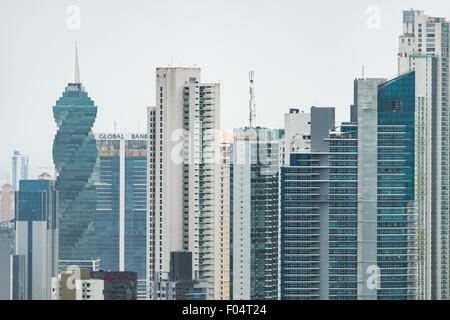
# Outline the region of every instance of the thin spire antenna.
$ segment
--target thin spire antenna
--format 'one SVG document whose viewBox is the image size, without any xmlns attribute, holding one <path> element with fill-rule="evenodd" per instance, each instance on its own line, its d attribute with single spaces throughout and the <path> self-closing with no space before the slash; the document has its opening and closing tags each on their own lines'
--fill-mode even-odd
<svg viewBox="0 0 450 320">
<path fill-rule="evenodd" d="M 73 83 L 81 83 L 80 78 L 79 62 L 78 60 L 77 43 L 76 41 L 75 43 L 75 48 L 74 65 L 74 70 L 73 79 Z"/>
<path fill-rule="evenodd" d="M 249 103 L 249 125 L 250 129 L 255 127 L 256 113 L 255 94 L 254 85 L 254 72 L 252 69 L 249 73 L 249 96 L 250 94 Z"/>
</svg>

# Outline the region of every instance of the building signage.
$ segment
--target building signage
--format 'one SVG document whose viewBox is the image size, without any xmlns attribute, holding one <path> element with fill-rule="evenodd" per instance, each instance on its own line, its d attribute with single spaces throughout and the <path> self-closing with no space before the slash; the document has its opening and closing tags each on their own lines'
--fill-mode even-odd
<svg viewBox="0 0 450 320">
<path fill-rule="evenodd" d="M 147 138 L 147 134 L 143 133 L 96 133 L 95 136 L 96 140 L 146 140 Z"/>
<path fill-rule="evenodd" d="M 79 91 L 79 90 L 78 86 L 70 85 L 67 86 L 67 91 Z"/>
</svg>

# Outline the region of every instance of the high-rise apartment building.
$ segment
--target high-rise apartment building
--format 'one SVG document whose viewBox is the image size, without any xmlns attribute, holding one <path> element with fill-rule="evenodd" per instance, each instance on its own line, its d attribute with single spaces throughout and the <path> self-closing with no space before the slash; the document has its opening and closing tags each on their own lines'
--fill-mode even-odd
<svg viewBox="0 0 450 320">
<path fill-rule="evenodd" d="M 417 260 L 419 250 L 417 228 L 417 210 L 414 206 L 415 197 L 414 192 L 415 166 L 418 162 L 414 155 L 415 145 L 415 108 L 414 104 L 416 75 L 412 71 L 388 81 L 381 79 L 355 79 L 357 114 L 358 148 L 358 201 L 357 258 L 358 298 L 363 299 L 404 300 L 417 298 L 419 285 L 417 272 L 418 268 Z M 374 270 L 379 270 L 379 283 L 376 287 L 370 285 Z"/>
<path fill-rule="evenodd" d="M 6 222 L 10 221 L 14 219 L 14 189 L 12 185 L 10 184 L 4 184 L 1 189 L 0 194 L 0 222 Z"/>
<path fill-rule="evenodd" d="M 231 299 L 237 300 L 250 299 L 278 299 L 278 248 L 279 186 L 280 140 L 283 134 L 283 130 L 257 127 L 255 128 L 239 128 L 234 130 L 230 159 L 231 159 L 230 190 L 231 202 L 230 206 L 231 216 Z"/>
<path fill-rule="evenodd" d="M 10 255 L 13 253 L 13 230 L 9 225 L 5 224 L 0 224 L 0 280 L 0 300 L 10 300 L 11 269 Z"/>
<path fill-rule="evenodd" d="M 330 132 L 327 142 L 329 148 L 326 162 L 313 163 L 316 154 L 305 152 L 291 155 L 289 166 L 282 169 L 282 220 L 281 224 L 282 298 L 333 299 L 448 299 L 449 225 L 449 159 L 448 54 L 449 22 L 439 17 L 429 17 L 421 11 L 412 10 L 403 12 L 403 33 L 399 39 L 398 77 L 388 81 L 384 79 L 355 79 L 355 100 L 351 108 L 351 121 Z M 296 232 L 308 235 L 307 239 L 316 241 L 323 236 L 325 226 L 320 219 L 309 221 L 309 216 L 327 204 L 328 243 L 326 248 L 311 241 L 312 250 L 307 252 L 318 256 L 307 256 L 294 240 Z M 329 261 L 329 268 L 318 268 L 320 261 Z M 305 193 L 296 201 L 292 201 L 296 193 Z M 321 196 L 324 189 L 328 189 L 326 198 Z M 328 178 L 322 180 L 323 172 L 328 172 Z M 297 219 L 293 225 L 289 219 Z M 311 133 L 312 141 L 316 135 Z"/>
<path fill-rule="evenodd" d="M 449 145 L 449 92 L 450 88 L 449 77 L 449 43 L 450 23 L 444 18 L 425 15 L 423 11 L 410 10 L 403 12 L 403 33 L 399 38 L 398 69 L 399 74 L 415 71 L 415 125 L 416 129 L 415 136 L 416 151 L 415 156 L 415 206 L 420 218 L 420 229 L 425 239 L 423 254 L 420 258 L 420 276 L 421 280 L 420 297 L 426 299 L 450 299 L 449 258 L 449 184 L 450 180 Z"/>
<path fill-rule="evenodd" d="M 12 161 L 12 183 L 14 191 L 18 191 L 19 185 L 19 180 L 28 180 L 29 168 L 29 167 L 28 163 L 29 159 L 28 155 L 21 155 L 19 151 L 15 150 L 13 154 Z"/>
<path fill-rule="evenodd" d="M 208 281 L 210 286 L 210 298 L 217 300 L 218 296 L 220 260 L 216 258 L 219 245 L 219 207 L 218 190 L 220 190 L 219 175 L 219 138 L 218 129 L 220 122 L 220 85 L 216 83 L 201 83 L 199 68 L 156 68 L 156 106 L 148 108 L 148 154 L 147 158 L 148 168 L 148 226 L 149 230 L 148 247 L 148 290 L 150 290 L 150 280 L 163 276 L 169 271 L 170 252 L 183 250 L 192 252 L 193 271 L 199 279 Z"/>
<path fill-rule="evenodd" d="M 230 231 L 231 233 L 230 224 L 230 152 L 231 133 L 228 135 L 223 133 L 221 137 L 220 154 L 221 161 L 219 170 L 220 178 L 220 191 L 218 196 L 220 197 L 220 208 L 219 237 L 220 235 L 219 247 L 216 253 L 220 262 L 219 269 L 219 293 L 218 300 L 230 300 Z"/>
<path fill-rule="evenodd" d="M 290 165 L 281 169 L 281 299 L 407 300 L 418 298 L 420 284 L 418 269 L 418 258 L 422 249 L 419 242 L 418 225 L 418 214 L 414 206 L 415 153 L 415 72 L 410 72 L 388 81 L 381 79 L 355 79 L 355 100 L 351 118 L 358 122 L 342 123 L 339 128 L 333 129 L 334 110 L 312 107 L 311 112 L 311 151 L 291 154 Z M 318 112 L 332 112 L 332 118 Z"/>
<path fill-rule="evenodd" d="M 74 79 L 66 87 L 61 98 L 55 104 L 53 111 L 58 130 L 54 139 L 53 150 L 53 159 L 57 175 L 56 188 L 59 192 L 60 222 L 59 226 L 60 230 L 60 260 L 95 260 L 97 256 L 95 232 L 96 193 L 93 174 L 97 159 L 97 147 L 95 138 L 91 130 L 97 114 L 97 108 L 81 84 L 80 77 L 77 52 L 75 48 Z"/>
<path fill-rule="evenodd" d="M 329 181 L 330 170 L 328 153 L 330 149 L 326 140 L 335 123 L 334 108 L 330 107 L 312 107 L 311 112 L 301 114 L 292 109 L 285 116 L 285 134 L 284 138 L 285 154 L 289 155 L 285 160 L 285 164 L 280 170 L 280 213 L 280 299 L 287 300 L 305 300 L 328 299 L 328 288 L 329 238 L 328 225 L 331 214 L 328 198 L 330 192 Z M 299 120 L 300 115 L 306 119 L 298 125 L 292 126 L 293 120 Z"/>
<path fill-rule="evenodd" d="M 97 196 L 97 206 L 95 218 L 95 226 L 98 255 L 101 261 L 101 269 L 112 271 L 133 271 L 137 273 L 138 289 L 138 297 L 144 300 L 146 296 L 146 255 L 147 233 L 146 209 L 147 199 L 146 183 L 147 179 L 147 135 L 142 133 L 95 133 L 97 142 L 98 154 L 97 164 L 94 173 Z"/>
<path fill-rule="evenodd" d="M 55 182 L 48 180 L 20 180 L 20 191 L 16 192 L 15 202 L 16 206 L 15 231 L 15 257 L 23 257 L 23 262 L 17 264 L 18 268 L 24 268 L 25 279 L 16 283 L 23 283 L 23 292 L 18 296 L 28 300 L 51 300 L 51 278 L 57 275 L 58 251 L 58 197 L 55 188 Z M 20 270 L 14 270 L 16 265 L 13 260 L 13 273 L 20 274 Z"/>
</svg>

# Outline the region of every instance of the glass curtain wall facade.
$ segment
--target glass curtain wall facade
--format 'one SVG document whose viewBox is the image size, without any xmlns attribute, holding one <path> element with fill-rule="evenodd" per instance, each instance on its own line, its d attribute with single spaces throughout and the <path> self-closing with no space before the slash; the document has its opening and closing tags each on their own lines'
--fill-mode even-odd
<svg viewBox="0 0 450 320">
<path fill-rule="evenodd" d="M 57 173 L 56 188 L 59 192 L 59 202 L 61 214 L 60 219 L 60 260 L 94 260 L 97 256 L 94 221 L 96 209 L 96 192 L 93 177 L 93 173 L 97 158 L 97 148 L 95 138 L 91 131 L 97 114 L 97 108 L 89 97 L 80 83 L 69 83 L 62 95 L 53 108 L 54 118 L 58 127 L 53 146 L 53 160 Z"/>
<path fill-rule="evenodd" d="M 328 182 L 330 173 L 329 162 L 329 146 L 325 138 L 329 137 L 329 131 L 335 127 L 335 107 L 311 107 L 311 111 L 303 122 L 303 125 L 289 126 L 291 131 L 287 138 L 300 135 L 308 142 L 302 147 L 292 148 L 291 143 L 285 143 L 286 149 L 289 145 L 289 158 L 281 169 L 280 228 L 280 269 L 280 279 L 281 299 L 292 300 L 307 300 L 328 299 L 328 282 L 319 280 L 328 278 L 328 229 L 329 209 L 328 199 L 330 191 Z M 292 108 L 286 117 L 293 117 Z"/>
<path fill-rule="evenodd" d="M 400 300 L 417 299 L 418 290 L 418 254 L 421 248 L 417 232 L 418 217 L 414 210 L 415 130 L 415 72 L 410 72 L 392 80 L 362 79 L 355 80 L 355 107 L 352 112 L 352 118 L 357 119 L 358 123 L 342 123 L 340 127 L 330 131 L 326 140 L 329 148 L 324 161 L 319 157 L 324 154 L 312 151 L 291 154 L 290 166 L 281 167 L 281 299 L 311 299 L 354 300 L 359 299 Z M 361 149 L 359 143 L 362 135 L 361 131 L 374 141 Z M 359 198 L 369 191 L 375 200 L 367 202 L 367 197 Z M 325 235 L 327 247 L 319 239 Z M 376 131 L 375 138 L 366 132 Z M 375 171 L 370 180 L 366 174 Z M 361 164 L 360 157 L 369 157 Z M 321 263 L 325 258 L 328 264 Z"/>
<path fill-rule="evenodd" d="M 377 215 L 377 260 L 381 273 L 381 286 L 377 292 L 379 300 L 398 300 L 415 299 L 417 294 L 417 251 L 420 247 L 416 247 L 417 239 L 416 231 L 418 218 L 415 212 L 414 202 L 415 126 L 415 73 L 411 72 L 382 84 L 378 86 L 378 142 Z"/>
<path fill-rule="evenodd" d="M 146 260 L 147 227 L 146 208 L 146 193 L 147 143 L 145 134 L 96 134 L 98 149 L 98 158 L 95 170 L 95 181 L 97 192 L 97 210 L 95 220 L 95 224 L 98 254 L 101 260 L 101 269 L 108 271 L 132 271 L 137 272 L 138 280 L 138 292 L 139 298 L 145 298 Z"/>
<path fill-rule="evenodd" d="M 25 274 L 23 292 L 23 298 L 29 300 L 50 300 L 51 292 L 51 278 L 57 276 L 58 248 L 58 205 L 57 192 L 55 189 L 55 182 L 47 180 L 20 180 L 20 191 L 16 191 L 15 202 L 16 211 L 15 224 L 15 256 L 22 256 L 25 264 Z M 12 296 L 13 300 L 20 296 Z M 12 271 L 18 274 L 18 269 Z"/>
<path fill-rule="evenodd" d="M 318 204 L 320 200 L 320 189 L 322 183 L 319 179 L 321 171 L 327 171 L 326 167 L 320 168 L 320 155 L 311 153 L 290 154 L 290 166 L 281 167 L 281 212 L 280 259 L 281 265 L 280 284 L 282 300 L 316 300 L 320 299 L 320 212 Z"/>
<path fill-rule="evenodd" d="M 329 184 L 329 228 L 328 232 L 329 236 L 329 300 L 354 300 L 358 298 L 357 285 L 357 244 L 358 212 L 357 208 L 358 178 L 357 170 L 358 164 L 357 127 L 355 123 L 342 123 L 341 127 L 335 131 L 331 132 L 329 140 L 330 149 L 329 162 L 330 169 Z"/>
<path fill-rule="evenodd" d="M 330 132 L 329 137 L 325 139 L 329 145 L 328 151 L 316 152 L 294 153 L 290 155 L 290 165 L 281 168 L 281 219 L 280 223 L 281 255 L 281 300 L 338 300 L 354 300 L 358 298 L 357 279 L 357 231 L 358 227 L 357 196 L 358 189 L 357 160 L 357 125 L 353 123 L 343 123 L 340 127 Z"/>
<path fill-rule="evenodd" d="M 95 173 L 95 181 L 97 193 L 97 209 L 95 219 L 97 249 L 101 257 L 100 268 L 106 271 L 119 271 L 119 238 L 120 234 L 119 219 L 120 191 L 120 179 L 119 175 L 120 159 L 119 155 L 104 156 L 104 149 L 118 149 L 119 141 L 97 141 L 99 151 L 99 155 Z"/>
<path fill-rule="evenodd" d="M 260 128 L 235 128 L 234 137 L 231 149 L 230 190 L 231 204 L 230 208 L 231 234 L 231 276 L 232 282 L 231 289 L 232 299 L 254 299 L 258 300 L 278 298 L 278 234 L 279 200 L 278 196 L 279 184 L 279 155 L 280 141 L 284 130 Z"/>
</svg>

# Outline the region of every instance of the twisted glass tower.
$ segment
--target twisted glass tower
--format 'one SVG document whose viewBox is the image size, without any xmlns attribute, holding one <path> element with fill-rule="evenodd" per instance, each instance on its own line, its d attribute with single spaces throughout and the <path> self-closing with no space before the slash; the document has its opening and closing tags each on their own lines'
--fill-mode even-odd
<svg viewBox="0 0 450 320">
<path fill-rule="evenodd" d="M 96 209 L 96 191 L 93 179 L 93 173 L 97 157 L 97 148 L 95 138 L 91 130 L 96 118 L 97 108 L 87 94 L 80 81 L 80 77 L 77 50 L 75 46 L 74 81 L 67 85 L 61 97 L 53 108 L 53 113 L 58 129 L 53 146 L 53 159 L 57 173 L 56 188 L 59 192 L 60 218 L 60 234 L 59 238 L 60 260 L 91 260 L 97 257 L 94 222 Z"/>
</svg>

